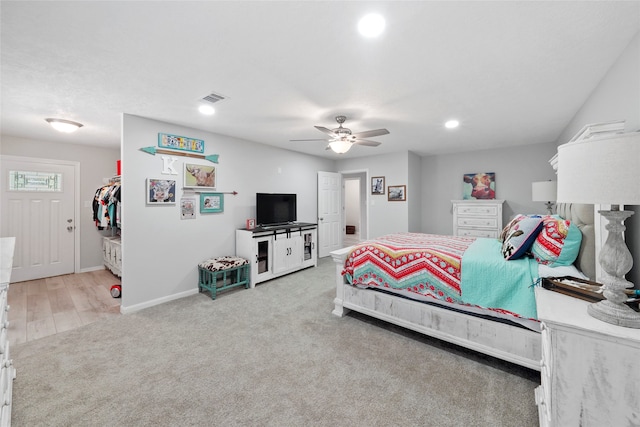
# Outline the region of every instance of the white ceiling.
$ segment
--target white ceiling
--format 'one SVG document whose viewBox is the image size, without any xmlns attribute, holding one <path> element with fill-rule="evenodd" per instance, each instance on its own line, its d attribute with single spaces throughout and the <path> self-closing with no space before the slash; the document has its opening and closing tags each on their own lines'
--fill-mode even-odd
<svg viewBox="0 0 640 427">
<path fill-rule="evenodd" d="M 391 134 L 373 138 L 383 144 L 378 147 L 353 147 L 346 158 L 407 150 L 423 155 L 555 141 L 559 135 L 640 28 L 640 2 L 586 1 L 538 2 L 430 1 L 344 2 L 332 1 L 76 2 L 0 2 L 1 34 L 2 134 L 35 139 L 100 146 L 119 147 L 121 112 L 142 116 L 330 158 L 338 158 L 320 142 L 292 142 L 288 140 L 324 137 L 313 125 L 335 128 L 335 115 L 347 115 L 346 125 L 355 132 L 386 127 Z M 366 40 L 356 32 L 359 18 L 374 10 L 386 18 L 386 30 L 380 38 Z M 80 121 L 85 126 L 73 135 L 56 133 L 44 120 L 48 116 Z M 216 115 L 207 117 L 197 113 L 198 100 L 212 92 L 228 97 L 216 105 Z M 462 123 L 456 131 L 444 130 L 443 121 L 455 117 Z"/>
</svg>

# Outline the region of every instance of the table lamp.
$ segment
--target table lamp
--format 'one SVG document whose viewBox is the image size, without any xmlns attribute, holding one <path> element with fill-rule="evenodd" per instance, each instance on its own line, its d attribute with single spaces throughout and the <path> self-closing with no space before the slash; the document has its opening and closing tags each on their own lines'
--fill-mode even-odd
<svg viewBox="0 0 640 427">
<path fill-rule="evenodd" d="M 544 201 L 547 208 L 548 215 L 553 215 L 553 209 L 557 196 L 557 181 L 543 181 L 541 182 L 532 182 L 532 201 Z"/>
<path fill-rule="evenodd" d="M 599 136 L 564 144 L 558 147 L 557 168 L 557 201 L 564 203 L 611 204 L 611 210 L 602 210 L 598 212 L 607 219 L 608 236 L 600 252 L 598 261 L 606 274 L 602 279 L 605 300 L 589 305 L 587 311 L 593 317 L 608 323 L 631 328 L 640 328 L 640 314 L 625 304 L 627 297 L 624 290 L 635 286 L 624 278 L 633 266 L 632 256 L 623 238 L 624 221 L 635 212 L 620 210 L 619 205 L 640 205 L 640 132 L 633 132 Z"/>
</svg>

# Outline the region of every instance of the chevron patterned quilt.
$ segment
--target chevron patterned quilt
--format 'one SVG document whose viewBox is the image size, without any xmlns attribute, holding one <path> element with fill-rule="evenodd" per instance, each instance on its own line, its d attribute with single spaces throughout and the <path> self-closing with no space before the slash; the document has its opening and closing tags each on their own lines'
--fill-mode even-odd
<svg viewBox="0 0 640 427">
<path fill-rule="evenodd" d="M 437 300 L 462 305 L 479 307 L 511 316 L 536 319 L 532 282 L 535 272 L 525 259 L 520 267 L 515 263 L 505 261 L 499 252 L 499 247 L 489 252 L 496 252 L 497 261 L 492 261 L 485 245 L 474 245 L 476 238 L 412 233 L 399 233 L 385 236 L 356 245 L 347 258 L 342 273 L 353 286 L 381 289 L 422 301 Z M 474 247 L 482 248 L 483 254 L 465 257 L 465 274 L 462 273 L 463 256 L 473 244 L 469 254 L 474 253 Z M 467 280 L 463 283 L 462 278 L 474 277 L 472 288 Z M 497 271 L 494 262 L 501 263 Z M 475 289 L 478 282 L 483 289 Z M 480 261 L 487 265 L 477 266 Z"/>
</svg>

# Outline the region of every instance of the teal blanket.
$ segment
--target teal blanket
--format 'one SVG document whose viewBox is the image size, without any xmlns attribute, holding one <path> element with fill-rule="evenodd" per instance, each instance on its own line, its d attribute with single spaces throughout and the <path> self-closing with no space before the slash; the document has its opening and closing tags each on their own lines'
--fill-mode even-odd
<svg viewBox="0 0 640 427">
<path fill-rule="evenodd" d="M 537 319 L 534 292 L 534 284 L 538 276 L 538 267 L 536 261 L 530 258 L 506 261 L 501 254 L 501 242 L 496 239 L 478 238 L 463 254 L 461 265 L 461 295 L 464 302 L 475 305 L 501 309 L 516 313 L 523 317 Z"/>
</svg>

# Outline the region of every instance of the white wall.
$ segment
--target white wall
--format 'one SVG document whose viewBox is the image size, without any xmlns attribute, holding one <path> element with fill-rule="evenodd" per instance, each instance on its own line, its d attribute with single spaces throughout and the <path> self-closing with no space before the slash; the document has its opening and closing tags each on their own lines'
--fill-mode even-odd
<svg viewBox="0 0 640 427">
<path fill-rule="evenodd" d="M 414 153 L 410 152 L 408 154 L 408 176 L 407 185 L 408 231 L 413 232 L 421 232 L 422 228 L 422 204 L 423 192 L 421 174 L 422 162 L 420 157 Z"/>
<path fill-rule="evenodd" d="M 275 148 L 265 145 L 125 114 L 123 118 L 123 155 L 122 186 L 123 249 L 122 310 L 127 312 L 197 292 L 197 263 L 210 257 L 235 254 L 235 229 L 244 227 L 246 218 L 255 218 L 255 192 L 297 193 L 298 197 L 298 221 L 317 223 L 317 171 L 335 171 L 333 161 Z M 174 206 L 146 206 L 145 201 L 145 179 L 169 177 L 161 174 L 163 164 L 159 155 L 154 156 L 140 151 L 141 147 L 157 145 L 158 131 L 205 140 L 205 154 L 219 154 L 217 192 L 238 191 L 238 196 L 224 195 L 224 213 L 200 214 L 193 220 L 180 220 L 179 203 Z M 176 163 L 181 169 L 185 159 L 190 163 L 213 164 L 179 156 Z M 175 177 L 177 184 L 177 201 L 182 195 L 182 173 Z"/>
<path fill-rule="evenodd" d="M 98 231 L 92 219 L 92 211 L 91 204 L 96 190 L 104 184 L 103 179 L 116 175 L 116 162 L 120 157 L 120 149 L 107 149 L 78 144 L 66 144 L 43 141 L 31 140 L 12 136 L 2 135 L 0 154 L 46 159 L 76 161 L 80 163 L 80 218 L 76 219 L 80 236 L 80 271 L 102 268 L 103 264 L 102 255 L 102 235 L 111 235 L 111 231 Z"/>
<path fill-rule="evenodd" d="M 631 42 L 563 132 L 556 144 L 562 144 L 566 142 L 586 124 L 626 119 L 626 131 L 635 131 L 640 130 L 640 31 Z M 625 209 L 635 211 L 634 215 L 625 222 L 627 228 L 625 236 L 634 261 L 633 268 L 627 276 L 627 279 L 636 284 L 636 288 L 640 288 L 640 206 L 625 206 Z"/>
<path fill-rule="evenodd" d="M 368 180 L 375 176 L 385 176 L 385 195 L 370 195 L 370 183 L 367 183 L 369 202 L 369 234 L 368 239 L 391 233 L 409 231 L 408 214 L 409 210 L 407 202 L 388 202 L 387 197 L 387 186 L 392 185 L 407 185 L 407 199 L 412 195 L 408 183 L 409 179 L 408 166 L 408 152 L 402 152 L 394 154 L 370 156 L 352 159 L 341 159 L 337 161 L 338 171 L 368 170 Z"/>
</svg>

